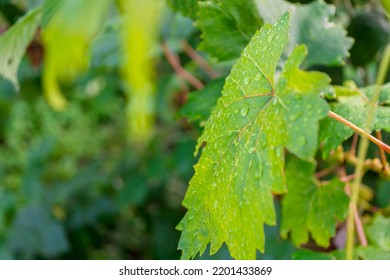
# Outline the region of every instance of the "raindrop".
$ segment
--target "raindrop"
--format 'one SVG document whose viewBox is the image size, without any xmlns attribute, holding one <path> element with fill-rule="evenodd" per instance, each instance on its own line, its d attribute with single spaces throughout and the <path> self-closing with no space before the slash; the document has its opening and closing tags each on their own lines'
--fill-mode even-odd
<svg viewBox="0 0 390 280">
<path fill-rule="evenodd" d="M 298 140 L 298 145 L 303 146 L 307 143 L 307 141 L 305 137 L 304 136 L 300 136 L 299 138 L 298 136 L 297 142 Z"/>
<path fill-rule="evenodd" d="M 248 104 L 245 103 L 243 107 L 242 107 L 240 112 L 243 117 L 247 115 L 249 111 L 250 107 L 249 108 Z"/>
<path fill-rule="evenodd" d="M 297 111 L 290 115 L 290 120 L 292 121 L 296 121 L 302 114 L 302 112 L 301 111 Z"/>
<path fill-rule="evenodd" d="M 257 75 L 256 73 L 255 79 L 254 77 L 255 81 L 257 81 L 261 80 L 261 79 L 263 76 L 262 75 L 258 73 Z"/>
</svg>

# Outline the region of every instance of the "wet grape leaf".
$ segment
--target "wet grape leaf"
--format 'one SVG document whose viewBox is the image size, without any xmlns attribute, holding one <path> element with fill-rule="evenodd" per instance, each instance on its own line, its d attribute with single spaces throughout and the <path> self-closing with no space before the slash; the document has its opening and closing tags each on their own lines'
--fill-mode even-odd
<svg viewBox="0 0 390 280">
<path fill-rule="evenodd" d="M 330 104 L 331 110 L 337 114 L 350 121 L 359 127 L 363 128 L 366 119 L 369 99 L 373 97 L 374 87 L 372 86 L 360 89 L 343 86 L 335 86 L 334 90 L 338 101 Z M 354 131 L 350 128 L 335 120 L 330 118 L 326 118 L 320 122 L 320 128 L 319 140 L 322 144 L 322 155 L 325 159 L 332 150 L 333 150 L 343 142 L 353 135 Z M 390 100 L 390 84 L 386 84 L 381 87 L 381 94 L 374 121 L 373 129 L 380 130 L 390 131 L 390 109 L 387 105 Z"/>
<path fill-rule="evenodd" d="M 17 76 L 17 72 L 22 58 L 36 31 L 40 23 L 41 17 L 41 8 L 39 7 L 30 11 L 16 22 L 9 30 L 0 37 L 0 75 L 12 82 L 16 89 L 19 90 L 19 84 Z"/>
<path fill-rule="evenodd" d="M 350 128 L 343 124 L 331 118 L 327 118 L 320 121 L 320 127 L 319 140 L 322 144 L 322 154 L 323 158 L 327 158 L 331 151 L 337 148 L 340 144 L 353 135 L 354 131 Z M 330 107 L 332 111 L 346 119 L 352 120 L 355 125 L 362 127 L 366 118 L 366 104 L 362 98 L 358 96 L 345 96 L 339 98 L 339 102 L 331 103 Z"/>
<path fill-rule="evenodd" d="M 384 106 L 378 106 L 375 113 L 374 126 L 374 130 L 378 131 L 383 130 L 389 132 L 390 132 L 390 107 Z"/>
<path fill-rule="evenodd" d="M 349 56 L 348 50 L 352 47 L 353 42 L 352 38 L 347 37 L 347 33 L 342 27 L 331 21 L 335 14 L 335 6 L 326 4 L 323 0 L 315 1 L 305 5 L 297 4 L 292 4 L 283 0 L 255 0 L 261 17 L 267 22 L 272 23 L 283 13 L 290 10 L 292 14 L 291 21 L 291 39 L 287 49 L 289 53 L 298 44 L 305 44 L 308 48 L 308 55 L 303 63 L 302 67 L 307 68 L 314 65 L 342 65 L 345 58 Z"/>
<path fill-rule="evenodd" d="M 290 232 L 291 241 L 297 246 L 307 243 L 310 235 L 319 246 L 328 247 L 330 238 L 334 236 L 336 231 L 337 220 L 343 220 L 347 216 L 349 200 L 348 196 L 344 193 L 344 183 L 336 179 L 326 183 L 321 183 L 317 181 L 313 175 L 315 171 L 315 164 L 294 157 L 290 157 L 286 165 L 286 177 L 288 192 L 282 200 L 282 215 L 281 234 L 285 239 Z"/>
<path fill-rule="evenodd" d="M 197 150 L 206 143 L 182 204 L 189 210 L 177 227 L 182 233 L 179 245 L 183 259 L 194 258 L 198 253 L 202 254 L 210 242 L 210 254 L 215 253 L 225 241 L 233 258 L 240 259 L 255 259 L 257 250 L 264 251 L 264 224 L 275 225 L 275 215 L 272 193 L 282 193 L 286 191 L 284 172 L 284 147 L 299 157 L 308 160 L 312 159 L 317 147 L 318 122 L 327 115 L 328 107 L 325 101 L 318 95 L 329 86 L 329 79 L 327 75 L 315 72 L 305 72 L 298 69 L 306 54 L 306 48 L 300 45 L 293 51 L 275 86 L 274 75 L 278 61 L 288 41 L 289 21 L 290 16 L 287 12 L 272 26 L 267 24 L 255 34 L 226 79 L 222 95 L 205 126 L 204 131 L 198 141 Z"/>
<path fill-rule="evenodd" d="M 379 105 L 383 105 L 386 106 L 390 105 L 390 83 L 389 83 L 382 85 L 380 91 L 380 96 L 378 102 Z M 375 90 L 376 86 L 374 85 L 372 86 L 368 86 L 362 89 L 362 90 L 366 96 L 370 99 L 373 97 Z"/>
<path fill-rule="evenodd" d="M 262 23 L 252 0 L 212 0 L 199 2 L 198 20 L 196 21 L 196 25 L 202 32 L 201 36 L 202 40 L 199 48 L 221 61 L 238 58 L 241 52 L 249 42 L 254 33 L 258 30 Z"/>
</svg>

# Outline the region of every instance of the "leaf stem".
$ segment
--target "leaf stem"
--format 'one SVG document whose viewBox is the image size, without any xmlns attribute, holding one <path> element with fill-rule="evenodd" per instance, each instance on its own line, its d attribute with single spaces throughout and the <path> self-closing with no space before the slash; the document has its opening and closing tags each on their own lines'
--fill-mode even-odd
<svg viewBox="0 0 390 280">
<path fill-rule="evenodd" d="M 359 240 L 362 247 L 366 247 L 368 244 L 363 225 L 356 207 L 354 212 L 355 222 L 356 229 Z M 346 183 L 345 188 L 346 193 L 350 196 L 351 190 L 350 181 L 355 178 L 355 174 L 353 174 L 347 175 L 345 166 L 339 169 L 339 172 L 340 180 Z"/>
<path fill-rule="evenodd" d="M 337 114 L 331 111 L 329 111 L 328 116 L 342 123 L 352 129 L 356 132 L 363 136 L 374 143 L 378 146 L 384 151 L 390 154 L 390 146 L 375 137 L 371 135 L 361 128 L 357 126 L 351 122 Z"/>
<path fill-rule="evenodd" d="M 347 220 L 346 255 L 346 259 L 350 260 L 353 259 L 355 239 L 355 229 L 354 225 L 355 221 L 355 214 L 357 211 L 357 205 L 359 192 L 359 188 L 361 183 L 364 172 L 364 162 L 366 157 L 367 151 L 369 144 L 369 138 L 367 134 L 362 134 L 363 136 L 359 144 L 358 151 L 358 161 L 355 172 L 355 178 L 351 187 L 351 195 L 348 216 Z M 373 96 L 368 105 L 368 112 L 366 121 L 364 129 L 369 130 L 371 127 L 373 122 L 378 101 L 381 93 L 380 89 L 380 85 L 382 85 L 385 80 L 387 72 L 390 62 L 390 44 L 388 44 L 384 52 L 384 54 L 380 64 L 379 70 L 376 82 L 376 87 Z M 388 152 L 390 150 L 386 150 L 381 146 L 382 149 Z"/>
<path fill-rule="evenodd" d="M 177 74 L 185 80 L 187 81 L 197 89 L 202 89 L 204 86 L 202 82 L 200 81 L 190 73 L 187 71 L 181 66 L 180 59 L 177 55 L 173 54 L 169 49 L 168 45 L 164 42 L 162 45 L 163 50 L 166 57 L 168 61 Z"/>
<path fill-rule="evenodd" d="M 186 54 L 197 64 L 212 78 L 216 78 L 220 76 L 220 74 L 210 66 L 210 65 L 194 48 L 185 40 L 183 40 L 182 43 L 183 48 Z"/>
<path fill-rule="evenodd" d="M 389 167 L 389 164 L 387 160 L 386 155 L 384 151 L 384 150 L 379 147 L 380 158 L 383 166 L 384 171 L 387 171 Z M 377 138 L 381 141 L 382 141 L 382 135 L 381 131 L 377 131 L 376 134 Z"/>
</svg>

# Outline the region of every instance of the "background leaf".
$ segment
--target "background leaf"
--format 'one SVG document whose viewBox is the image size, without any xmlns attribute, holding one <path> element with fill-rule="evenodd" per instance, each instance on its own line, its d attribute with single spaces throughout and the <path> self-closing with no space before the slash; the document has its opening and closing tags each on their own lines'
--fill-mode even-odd
<svg viewBox="0 0 390 280">
<path fill-rule="evenodd" d="M 197 17 L 198 7 L 198 2 L 200 2 L 203 0 L 185 0 L 187 1 L 179 0 L 167 0 L 168 5 L 175 11 L 179 12 L 183 15 L 191 18 L 194 19 Z"/>
<path fill-rule="evenodd" d="M 203 89 L 191 92 L 185 104 L 180 111 L 180 116 L 185 117 L 191 122 L 199 122 L 201 126 L 204 126 L 204 123 L 209 117 L 213 108 L 216 106 L 217 100 L 221 95 L 222 90 L 225 82 L 225 78 L 220 78 L 212 81 L 207 84 Z"/>
<path fill-rule="evenodd" d="M 286 238 L 289 232 L 291 235 L 291 240 L 297 247 L 309 241 L 309 234 L 315 240 L 317 244 L 323 247 L 328 247 L 330 238 L 334 236 L 336 231 L 337 220 L 343 220 L 347 216 L 349 200 L 344 191 L 344 184 L 336 178 L 328 183 L 320 184 L 314 179 L 315 164 L 300 160 L 292 156 L 288 161 L 286 167 L 286 180 L 288 189 L 288 193 L 284 196 L 282 203 L 282 214 L 281 235 Z"/>
<path fill-rule="evenodd" d="M 49 23 L 43 33 L 43 41 L 45 48 L 45 67 L 43 77 L 44 92 L 48 102 L 52 107 L 58 110 L 64 109 L 67 103 L 61 92 L 59 80 L 66 81 L 73 80 L 78 73 L 85 71 L 89 61 L 89 53 L 88 48 L 90 43 L 97 33 L 102 24 L 105 15 L 110 1 L 106 0 L 98 1 L 94 5 L 90 5 L 90 1 L 84 0 L 70 0 L 62 3 Z M 72 48 L 68 47 L 68 42 L 72 42 Z M 85 17 L 86 13 L 90 15 L 88 18 Z"/>
<path fill-rule="evenodd" d="M 249 42 L 254 33 L 258 30 L 262 23 L 252 0 L 212 0 L 199 2 L 199 7 L 198 18 L 195 25 L 200 29 L 202 33 L 201 37 L 202 41 L 199 48 L 221 61 L 233 59 L 237 59 L 244 48 Z"/>
<path fill-rule="evenodd" d="M 272 22 L 277 19 L 280 15 L 286 11 L 291 11 L 291 38 L 287 49 L 290 53 L 297 44 L 305 44 L 308 49 L 308 55 L 303 64 L 304 69 L 314 65 L 342 65 L 345 58 L 349 56 L 348 50 L 352 47 L 353 40 L 347 37 L 346 31 L 340 26 L 329 20 L 335 15 L 335 10 L 334 6 L 326 4 L 324 1 L 320 0 L 315 1 L 306 5 L 294 4 L 289 3 L 283 0 L 255 0 L 261 17 L 268 22 Z"/>
<path fill-rule="evenodd" d="M 370 243 L 371 244 L 375 245 L 382 249 L 387 251 L 390 252 L 390 219 L 378 214 L 373 220 L 371 224 L 370 225 L 366 227 L 366 231 L 367 237 Z"/>
<path fill-rule="evenodd" d="M 336 86 L 334 89 L 338 102 L 333 102 L 330 104 L 331 110 L 346 119 L 351 121 L 359 127 L 363 127 L 366 118 L 367 110 L 368 98 L 371 98 L 374 91 L 374 86 L 359 89 L 357 88 L 340 87 Z M 319 136 L 319 140 L 322 144 L 322 154 L 325 159 L 328 156 L 331 150 L 333 150 L 347 139 L 353 135 L 354 131 L 350 128 L 331 118 L 327 118 L 321 121 L 321 127 Z M 390 88 L 390 84 L 386 84 L 381 87 L 381 96 L 379 100 L 379 105 L 376 110 L 376 115 L 373 129 L 390 131 L 390 112 L 388 107 L 381 105 L 385 105 L 389 102 Z"/>
<path fill-rule="evenodd" d="M 0 38 L 0 75 L 12 82 L 16 89 L 19 90 L 19 85 L 17 75 L 18 68 L 22 58 L 36 31 L 40 22 L 41 16 L 41 8 L 37 7 L 29 12 L 21 18 L 4 34 Z"/>
</svg>

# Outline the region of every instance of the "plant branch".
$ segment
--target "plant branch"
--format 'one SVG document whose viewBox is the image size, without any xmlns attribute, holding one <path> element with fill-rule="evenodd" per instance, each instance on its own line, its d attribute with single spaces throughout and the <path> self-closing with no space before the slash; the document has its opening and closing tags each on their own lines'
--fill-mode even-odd
<svg viewBox="0 0 390 280">
<path fill-rule="evenodd" d="M 359 189 L 362 179 L 364 172 L 364 163 L 366 156 L 369 144 L 369 138 L 364 134 L 359 144 L 358 155 L 358 163 L 356 167 L 355 174 L 355 178 L 351 187 L 351 195 L 347 223 L 346 255 L 346 259 L 350 260 L 353 259 L 354 248 L 355 238 L 355 230 L 354 226 L 355 220 L 355 213 L 357 210 L 357 206 L 359 193 Z M 372 125 L 374 118 L 377 105 L 380 95 L 380 85 L 382 85 L 385 80 L 387 72 L 390 62 L 390 44 L 388 44 L 385 50 L 384 55 L 381 61 L 377 78 L 376 83 L 376 87 L 373 96 L 368 105 L 368 112 L 366 122 L 364 128 L 368 130 Z M 386 150 L 381 146 L 383 150 L 387 151 Z"/>
<path fill-rule="evenodd" d="M 388 153 L 390 153 L 390 146 L 375 137 L 371 135 L 361 128 L 337 114 L 331 111 L 329 111 L 328 116 L 338 121 L 352 129 L 359 134 L 364 137 L 371 141 L 378 146 L 384 151 Z"/>
<path fill-rule="evenodd" d="M 358 137 L 359 137 L 357 133 L 354 133 L 352 140 L 352 141 L 349 153 L 353 155 L 356 155 L 356 150 L 358 141 Z M 381 140 L 382 142 L 382 139 L 378 139 Z"/>
<path fill-rule="evenodd" d="M 335 170 L 336 166 L 332 166 L 330 167 L 329 167 L 325 169 L 321 170 L 316 173 L 316 177 L 319 178 L 323 177 L 330 174 Z"/>
<path fill-rule="evenodd" d="M 202 82 L 201 82 L 195 77 L 181 66 L 180 59 L 178 56 L 172 53 L 166 43 L 164 42 L 162 45 L 163 50 L 166 57 L 168 61 L 177 74 L 185 80 L 187 81 L 197 89 L 202 89 L 204 86 Z"/>
<path fill-rule="evenodd" d="M 359 240 L 360 243 L 362 247 L 366 247 L 368 244 L 367 238 L 365 234 L 363 225 L 360 218 L 359 214 L 357 210 L 357 208 L 356 207 L 354 213 L 355 223 L 356 229 Z"/>
<path fill-rule="evenodd" d="M 186 54 L 196 63 L 212 78 L 216 78 L 220 76 L 220 74 L 210 66 L 208 62 L 186 41 L 184 39 L 182 42 L 183 48 Z"/>
<path fill-rule="evenodd" d="M 389 164 L 387 160 L 386 155 L 384 151 L 384 150 L 379 147 L 379 150 L 381 162 L 383 166 L 384 171 L 387 171 L 388 167 L 389 169 Z M 381 141 L 382 141 L 382 135 L 381 131 L 377 131 L 376 134 L 377 138 Z"/>
</svg>

